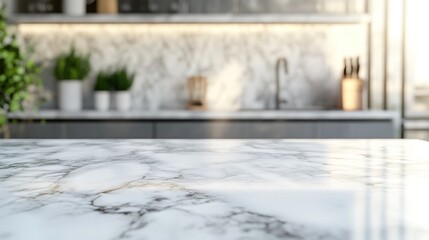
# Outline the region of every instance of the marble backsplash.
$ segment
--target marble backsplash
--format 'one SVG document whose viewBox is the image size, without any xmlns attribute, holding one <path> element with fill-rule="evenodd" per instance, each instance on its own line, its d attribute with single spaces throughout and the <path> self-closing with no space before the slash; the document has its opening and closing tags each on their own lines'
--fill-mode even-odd
<svg viewBox="0 0 429 240">
<path fill-rule="evenodd" d="M 73 44 L 79 52 L 90 53 L 93 69 L 91 76 L 85 81 L 84 96 L 85 107 L 89 109 L 93 106 L 92 89 L 95 74 L 100 70 L 124 66 L 136 73 L 135 83 L 132 89 L 134 110 L 184 109 L 187 101 L 186 81 L 189 76 L 200 74 L 209 78 L 208 99 L 209 108 L 214 110 L 261 109 L 274 108 L 275 84 L 275 63 L 278 58 L 285 57 L 289 63 L 289 74 L 282 76 L 281 96 L 287 101 L 286 107 L 316 107 L 332 108 L 336 106 L 342 69 L 343 58 L 349 56 L 362 56 L 362 77 L 366 76 L 367 47 L 366 25 L 313 25 L 251 24 L 231 25 L 225 24 L 213 25 L 207 24 L 171 25 L 165 24 L 145 25 L 91 25 L 42 25 L 19 25 L 17 29 L 25 44 L 32 46 L 35 58 L 47 65 L 43 75 L 45 87 L 55 93 L 55 81 L 52 75 L 53 60 L 61 53 L 68 51 Z M 56 106 L 54 99 L 44 107 L 51 108 Z"/>
</svg>

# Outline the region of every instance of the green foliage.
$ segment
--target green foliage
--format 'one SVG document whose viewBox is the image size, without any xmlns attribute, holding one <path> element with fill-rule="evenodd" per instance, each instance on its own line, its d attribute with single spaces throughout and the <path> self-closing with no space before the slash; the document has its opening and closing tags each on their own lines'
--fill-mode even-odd
<svg viewBox="0 0 429 240">
<path fill-rule="evenodd" d="M 14 35 L 8 33 L 6 18 L 6 10 L 4 7 L 0 9 L 0 127 L 5 124 L 7 124 L 7 113 L 22 110 L 22 104 L 28 93 L 28 86 L 41 83 L 38 74 L 40 72 L 40 68 L 31 60 L 26 55 L 21 49 Z"/>
<path fill-rule="evenodd" d="M 7 118 L 7 114 L 3 113 L 5 112 L 0 112 L 0 127 L 6 124 L 7 124 L 8 120 Z M 1 133 L 1 128 L 0 131 Z"/>
<path fill-rule="evenodd" d="M 94 86 L 94 91 L 108 91 L 112 90 L 112 74 L 104 72 L 100 72 L 97 76 L 95 85 Z"/>
<path fill-rule="evenodd" d="M 112 74 L 112 86 L 115 91 L 125 91 L 129 90 L 132 86 L 134 79 L 135 75 L 133 74 L 128 73 L 126 69 L 124 68 L 123 68 L 116 71 Z"/>
<path fill-rule="evenodd" d="M 89 74 L 90 70 L 90 59 L 89 55 L 85 55 L 87 56 L 77 54 L 73 47 L 70 52 L 59 56 L 56 62 L 54 73 L 57 80 L 83 80 Z"/>
</svg>

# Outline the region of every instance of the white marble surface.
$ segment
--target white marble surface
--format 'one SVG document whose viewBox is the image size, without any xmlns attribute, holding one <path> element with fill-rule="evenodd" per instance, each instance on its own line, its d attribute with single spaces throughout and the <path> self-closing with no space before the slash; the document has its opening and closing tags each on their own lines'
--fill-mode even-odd
<svg viewBox="0 0 429 240">
<path fill-rule="evenodd" d="M 165 141 L 139 140 L 96 141 L 84 140 L 69 141 L 13 140 L 0 140 L 0 239 L 10 240 L 143 239 L 196 239 L 200 240 L 219 239 L 235 239 L 382 240 L 429 240 L 429 196 L 426 192 L 429 181 L 429 160 L 427 152 L 429 143 L 421 141 L 389 140 L 310 140 L 255 140 L 249 141 L 227 140 L 200 140 L 196 141 L 174 140 Z"/>
<path fill-rule="evenodd" d="M 397 121 L 399 118 L 399 113 L 386 111 L 361 111 L 357 112 L 335 111 L 299 111 L 295 110 L 289 111 L 286 110 L 282 111 L 262 110 L 246 111 L 184 111 L 176 110 L 154 111 L 108 112 L 89 111 L 73 112 L 66 112 L 51 110 L 46 110 L 37 112 L 23 112 L 10 114 L 9 117 L 13 119 L 21 119 L 25 120 L 32 119 L 59 120 L 105 120 L 113 119 L 146 120 L 158 119 L 167 120 L 256 120 L 386 120 Z"/>
</svg>

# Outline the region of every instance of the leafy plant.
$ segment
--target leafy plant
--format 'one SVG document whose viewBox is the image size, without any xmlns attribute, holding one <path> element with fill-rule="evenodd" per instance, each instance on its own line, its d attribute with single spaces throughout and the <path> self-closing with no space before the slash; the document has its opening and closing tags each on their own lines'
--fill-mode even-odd
<svg viewBox="0 0 429 240">
<path fill-rule="evenodd" d="M 54 73 L 57 80 L 83 80 L 89 73 L 91 69 L 90 64 L 90 59 L 89 55 L 80 55 L 75 51 L 74 46 L 70 52 L 59 56 L 56 62 Z"/>
<path fill-rule="evenodd" d="M 6 20 L 6 9 L 4 7 L 0 9 L 0 130 L 3 129 L 4 137 L 9 137 L 7 125 L 8 121 L 7 115 L 8 113 L 22 110 L 24 101 L 28 94 L 28 88 L 32 85 L 40 85 L 41 83 L 38 73 L 40 72 L 40 67 L 35 64 L 22 50 L 17 41 L 16 36 L 8 32 Z"/>
<path fill-rule="evenodd" d="M 97 76 L 95 85 L 94 86 L 94 91 L 108 91 L 112 90 L 112 74 L 104 72 L 99 72 Z"/>
<path fill-rule="evenodd" d="M 115 91 L 128 91 L 132 86 L 135 76 L 134 74 L 130 74 L 125 68 L 123 68 L 116 71 L 112 74 L 112 86 Z"/>
</svg>

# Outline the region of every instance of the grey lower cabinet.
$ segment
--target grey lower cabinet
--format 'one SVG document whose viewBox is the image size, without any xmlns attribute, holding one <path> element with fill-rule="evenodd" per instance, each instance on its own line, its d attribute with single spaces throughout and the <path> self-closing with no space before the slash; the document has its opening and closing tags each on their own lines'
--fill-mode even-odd
<svg viewBox="0 0 429 240">
<path fill-rule="evenodd" d="M 385 121 L 345 121 L 331 121 L 327 122 L 319 122 L 315 124 L 317 132 L 315 138 L 322 138 L 326 139 L 333 138 L 341 138 L 366 139 L 389 138 L 395 138 L 395 127 L 393 122 Z"/>
<path fill-rule="evenodd" d="M 77 122 L 46 122 L 48 123 L 36 122 L 28 123 L 24 122 L 13 124 L 11 124 L 11 137 L 19 139 L 97 139 L 151 139 L 155 137 L 153 133 L 154 129 L 154 124 L 151 122 L 116 122 L 104 121 L 100 122 L 96 121 L 79 121 Z"/>
<path fill-rule="evenodd" d="M 353 138 L 369 139 L 374 138 L 395 138 L 395 133 L 393 121 L 283 121 L 258 121 L 245 120 L 223 121 L 213 121 L 195 120 L 191 121 L 183 120 L 178 121 L 162 120 L 154 120 L 150 121 L 65 121 L 59 122 L 53 121 L 49 121 L 45 123 L 35 122 L 23 122 L 11 125 L 11 132 L 12 138 L 53 139 L 67 138 L 68 139 L 151 139 L 155 138 L 164 139 L 288 139 L 294 139 L 317 138 L 321 139 L 338 138 L 342 139 Z"/>
<path fill-rule="evenodd" d="M 96 139 L 149 139 L 154 138 L 153 131 L 153 123 L 149 122 L 93 122 L 89 121 L 87 122 L 77 122 L 65 123 L 66 127 L 66 138 L 73 139 L 81 139 L 85 138 Z"/>
<path fill-rule="evenodd" d="M 252 122 L 240 121 L 226 122 L 172 122 L 156 123 L 156 134 L 157 138 L 165 139 L 174 138 L 186 138 L 191 139 L 206 138 L 241 139 L 262 139 L 267 138 L 271 139 L 290 138 L 311 138 L 316 130 L 314 126 L 310 123 L 296 123 L 274 122 Z"/>
<path fill-rule="evenodd" d="M 178 138 L 193 139 L 207 138 L 242 139 L 282 139 L 293 138 L 297 139 L 314 138 L 326 139 L 333 138 L 339 138 L 343 139 L 352 138 L 395 138 L 394 126 L 393 122 L 387 121 L 223 121 L 217 122 L 181 121 L 179 122 L 160 122 L 156 123 L 156 137 L 162 139 L 174 139 Z"/>
<path fill-rule="evenodd" d="M 9 125 L 11 138 L 22 139 L 58 139 L 65 138 L 65 128 L 64 124 L 60 123 L 54 122 L 47 123 L 34 121 L 35 122 L 27 122 L 13 123 Z"/>
</svg>

